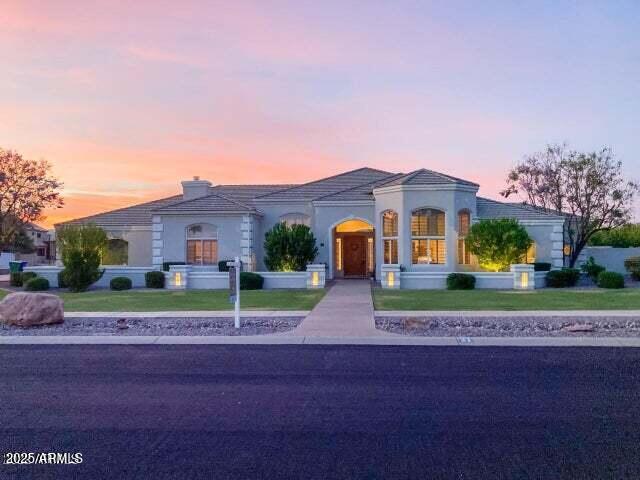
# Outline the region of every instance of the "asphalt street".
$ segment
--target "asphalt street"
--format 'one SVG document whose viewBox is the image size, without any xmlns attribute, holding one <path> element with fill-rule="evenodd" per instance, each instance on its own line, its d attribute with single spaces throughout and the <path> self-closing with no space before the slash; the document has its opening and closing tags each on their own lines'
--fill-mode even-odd
<svg viewBox="0 0 640 480">
<path fill-rule="evenodd" d="M 330 478 L 511 479 L 640 479 L 640 348 L 532 348 L 266 345 L 169 345 L 113 346 L 101 345 L 38 346 L 0 345 L 0 451 L 4 462 L 9 452 L 81 452 L 83 461 L 75 465 L 0 465 L 0 478 L 126 479 L 131 478 L 176 479 Z"/>
</svg>

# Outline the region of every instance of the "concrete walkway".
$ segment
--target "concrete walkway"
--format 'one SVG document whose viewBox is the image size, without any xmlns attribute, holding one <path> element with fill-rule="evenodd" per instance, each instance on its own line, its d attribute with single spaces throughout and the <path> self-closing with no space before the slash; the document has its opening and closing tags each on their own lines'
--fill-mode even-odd
<svg viewBox="0 0 640 480">
<path fill-rule="evenodd" d="M 362 337 L 383 336 L 387 334 L 375 329 L 374 312 L 371 291 L 371 284 L 369 280 L 337 280 L 323 298 L 295 330 L 291 334 L 296 336 L 347 337 Z"/>
</svg>

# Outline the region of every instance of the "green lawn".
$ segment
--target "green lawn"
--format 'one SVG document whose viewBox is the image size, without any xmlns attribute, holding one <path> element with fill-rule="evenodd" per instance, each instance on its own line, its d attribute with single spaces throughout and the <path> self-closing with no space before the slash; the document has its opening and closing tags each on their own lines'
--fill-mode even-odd
<svg viewBox="0 0 640 480">
<path fill-rule="evenodd" d="M 80 293 L 60 293 L 65 305 L 65 311 L 161 311 L 200 310 L 232 310 L 233 306 L 228 299 L 228 291 L 224 290 L 209 291 L 203 290 L 179 291 L 133 291 L 117 292 L 102 290 Z M 259 310 L 311 310 L 324 295 L 325 289 L 315 290 L 258 290 L 241 292 L 241 308 Z M 8 293 L 0 290 L 0 299 Z"/>
<path fill-rule="evenodd" d="M 390 290 L 374 289 L 374 305 L 377 310 L 515 310 L 629 310 L 640 309 L 640 289 L 608 290 L 543 290 L 528 292 L 489 290 L 458 291 L 436 290 Z"/>
</svg>

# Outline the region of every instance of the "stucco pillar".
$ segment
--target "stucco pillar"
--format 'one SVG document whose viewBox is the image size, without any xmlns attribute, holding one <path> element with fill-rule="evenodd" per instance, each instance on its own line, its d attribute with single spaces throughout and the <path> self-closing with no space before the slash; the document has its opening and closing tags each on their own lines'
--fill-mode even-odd
<svg viewBox="0 0 640 480">
<path fill-rule="evenodd" d="M 253 241 L 254 237 L 253 227 L 254 227 L 253 217 L 250 215 L 246 215 L 242 217 L 241 230 L 241 259 L 243 263 L 243 269 L 247 271 L 255 271 L 255 257 Z"/>
<path fill-rule="evenodd" d="M 552 247 L 551 252 L 552 263 L 554 267 L 558 268 L 562 268 L 564 265 L 564 229 L 563 225 L 554 225 L 550 238 Z"/>
<path fill-rule="evenodd" d="M 535 289 L 535 273 L 534 266 L 530 264 L 515 264 L 510 266 L 510 270 L 513 274 L 513 284 L 515 290 L 531 290 Z"/>
<path fill-rule="evenodd" d="M 389 289 L 397 289 L 401 288 L 401 269 L 399 264 L 386 264 L 381 266 L 381 284 L 382 288 Z"/>
<path fill-rule="evenodd" d="M 306 282 L 307 289 L 323 288 L 325 287 L 326 277 L 326 269 L 325 264 L 309 264 L 306 269 L 307 275 Z"/>
<path fill-rule="evenodd" d="M 172 290 L 186 290 L 188 287 L 188 281 L 189 273 L 191 269 L 191 265 L 171 265 L 169 272 L 165 272 L 166 288 Z"/>
<path fill-rule="evenodd" d="M 163 235 L 164 227 L 161 216 L 155 214 L 152 218 L 152 263 L 154 268 L 161 270 L 164 261 L 163 252 Z"/>
</svg>

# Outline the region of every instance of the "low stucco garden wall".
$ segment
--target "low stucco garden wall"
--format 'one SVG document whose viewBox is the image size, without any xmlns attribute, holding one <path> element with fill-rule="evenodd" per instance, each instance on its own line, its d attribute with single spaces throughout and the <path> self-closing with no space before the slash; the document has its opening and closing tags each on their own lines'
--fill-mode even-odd
<svg viewBox="0 0 640 480">
<path fill-rule="evenodd" d="M 589 257 L 593 257 L 596 263 L 605 267 L 609 271 L 617 272 L 623 274 L 627 274 L 624 264 L 625 259 L 635 256 L 640 256 L 640 248 L 625 248 L 603 247 L 586 247 L 581 256 L 581 263 L 587 260 Z"/>
<path fill-rule="evenodd" d="M 153 267 L 138 267 L 104 266 L 105 272 L 101 279 L 93 285 L 99 288 L 109 288 L 110 280 L 116 277 L 126 277 L 131 279 L 133 288 L 140 288 L 145 286 L 145 276 L 146 272 L 152 271 Z M 35 273 L 39 276 L 47 279 L 52 288 L 58 288 L 58 275 L 62 268 L 57 266 L 35 266 L 31 267 L 26 267 L 24 271 L 30 271 Z"/>
</svg>

